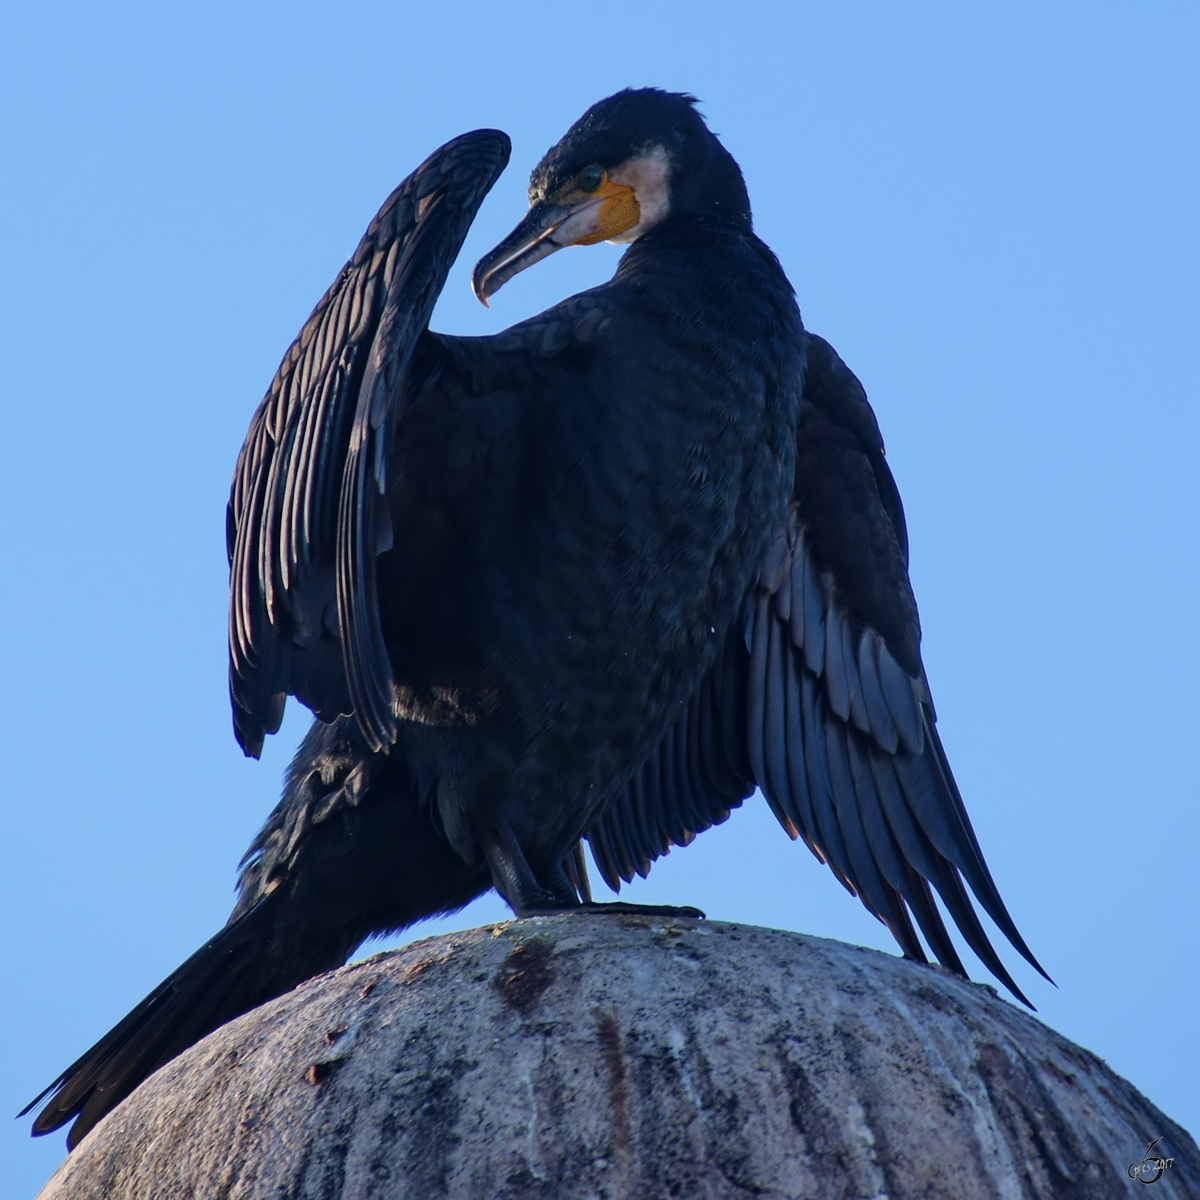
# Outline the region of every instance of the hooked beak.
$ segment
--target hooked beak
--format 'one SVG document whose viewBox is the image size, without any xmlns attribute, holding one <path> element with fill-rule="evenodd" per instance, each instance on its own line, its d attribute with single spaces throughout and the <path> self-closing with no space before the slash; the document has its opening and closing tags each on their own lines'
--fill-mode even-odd
<svg viewBox="0 0 1200 1200">
<path fill-rule="evenodd" d="M 548 200 L 535 203 L 509 236 L 477 263 L 472 276 L 473 291 L 483 304 L 515 275 L 566 246 L 590 244 L 617 236 L 638 224 L 639 208 L 632 187 L 607 181 L 599 190 L 574 203 L 557 203 Z"/>
<path fill-rule="evenodd" d="M 572 216 L 572 210 L 568 206 L 540 202 L 533 205 L 523 219 L 506 238 L 476 264 L 472 277 L 473 292 L 486 307 L 489 298 L 515 275 L 570 243 L 557 240 L 555 235 Z"/>
</svg>

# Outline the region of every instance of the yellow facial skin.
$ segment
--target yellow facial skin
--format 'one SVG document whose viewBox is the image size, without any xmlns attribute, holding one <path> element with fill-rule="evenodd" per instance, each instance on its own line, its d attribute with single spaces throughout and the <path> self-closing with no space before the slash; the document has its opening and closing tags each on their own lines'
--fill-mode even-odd
<svg viewBox="0 0 1200 1200">
<path fill-rule="evenodd" d="M 477 263 L 472 278 L 472 288 L 483 304 L 512 277 L 561 248 L 576 245 L 591 245 L 601 241 L 630 240 L 639 235 L 643 211 L 636 196 L 638 184 L 638 159 L 617 169 L 618 177 L 632 166 L 629 183 L 619 182 L 597 165 L 589 166 L 552 195 L 544 198 L 531 194 L 529 212 L 508 237 Z M 661 215 L 653 198 L 665 188 L 665 166 L 652 156 L 647 161 L 657 168 L 657 175 L 651 175 L 649 214 Z M 657 153 L 666 161 L 662 150 Z"/>
<path fill-rule="evenodd" d="M 640 209 L 632 187 L 614 182 L 605 173 L 603 181 L 598 188 L 587 192 L 575 182 L 552 197 L 550 202 L 573 210 L 571 215 L 556 232 L 555 241 L 562 245 L 590 245 L 614 238 L 637 225 L 640 219 Z"/>
</svg>

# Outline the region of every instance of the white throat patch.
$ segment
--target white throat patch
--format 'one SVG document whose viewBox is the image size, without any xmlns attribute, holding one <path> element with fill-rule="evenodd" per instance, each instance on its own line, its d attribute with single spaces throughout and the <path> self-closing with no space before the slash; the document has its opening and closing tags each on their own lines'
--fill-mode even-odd
<svg viewBox="0 0 1200 1200">
<path fill-rule="evenodd" d="M 609 178 L 612 182 L 632 188 L 639 208 L 639 222 L 610 241 L 614 244 L 631 243 L 663 219 L 670 209 L 670 160 L 664 146 L 658 145 L 648 148 L 609 172 Z"/>
</svg>

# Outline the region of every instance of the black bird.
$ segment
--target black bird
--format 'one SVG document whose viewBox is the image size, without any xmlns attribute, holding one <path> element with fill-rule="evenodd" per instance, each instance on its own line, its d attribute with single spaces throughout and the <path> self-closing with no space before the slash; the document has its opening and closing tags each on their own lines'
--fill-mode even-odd
<svg viewBox="0 0 1200 1200">
<path fill-rule="evenodd" d="M 479 130 L 443 146 L 393 193 L 289 350 L 253 421 L 237 465 L 228 512 L 231 692 L 237 738 L 255 756 L 293 694 L 320 718 L 296 754 L 281 800 L 243 862 L 238 901 L 226 926 L 40 1096 L 39 1135 L 74 1119 L 72 1146 L 147 1075 L 218 1025 L 342 961 L 366 937 L 457 908 L 494 886 L 521 917 L 590 905 L 581 836 L 613 889 L 727 815 L 759 786 L 788 835 L 801 838 L 894 934 L 906 957 L 926 961 L 912 918 L 943 965 L 964 972 L 929 885 L 982 961 L 1023 1000 L 980 925 L 962 879 L 1016 948 L 1037 970 L 988 873 L 939 740 L 921 658 L 902 507 L 864 390 L 828 344 L 804 331 L 791 287 L 773 253 L 755 236 L 742 172 L 685 96 L 648 89 L 622 92 L 592 107 L 533 170 L 528 215 L 474 270 L 474 290 L 485 303 L 510 277 L 564 246 L 610 239 L 630 243 L 614 278 L 494 337 L 456 338 L 429 332 L 426 322 L 477 209 L 510 156 L 505 134 Z"/>
</svg>

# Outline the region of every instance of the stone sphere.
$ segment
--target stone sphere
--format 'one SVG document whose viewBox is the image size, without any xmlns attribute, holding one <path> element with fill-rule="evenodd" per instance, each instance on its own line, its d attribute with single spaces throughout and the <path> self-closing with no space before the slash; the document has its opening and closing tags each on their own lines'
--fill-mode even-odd
<svg viewBox="0 0 1200 1200">
<path fill-rule="evenodd" d="M 325 975 L 221 1028 L 158 1072 L 89 1134 L 41 1193 L 44 1199 L 351 1200 L 683 1198 L 1017 1198 L 1200 1197 L 1200 1153 L 1191 1138 L 1095 1056 L 1067 1041 L 988 988 L 884 954 L 787 932 L 706 921 L 607 914 L 536 918 L 423 941 Z M 1173 1158 L 1150 1192 L 1128 1172 L 1156 1136 L 1156 1153 Z"/>
</svg>

